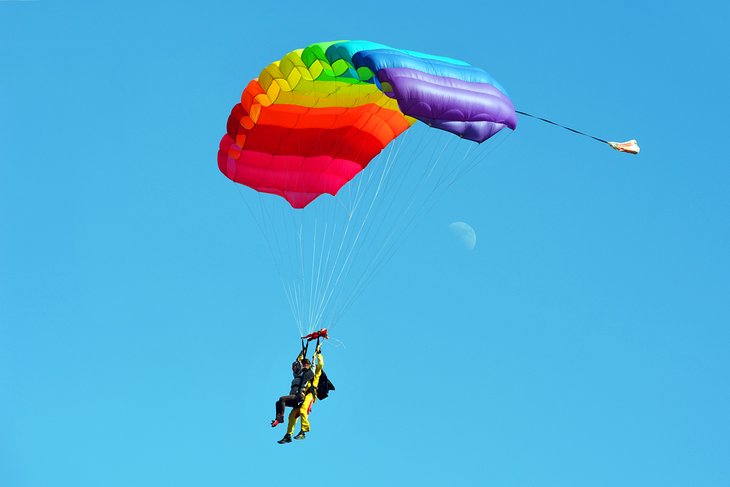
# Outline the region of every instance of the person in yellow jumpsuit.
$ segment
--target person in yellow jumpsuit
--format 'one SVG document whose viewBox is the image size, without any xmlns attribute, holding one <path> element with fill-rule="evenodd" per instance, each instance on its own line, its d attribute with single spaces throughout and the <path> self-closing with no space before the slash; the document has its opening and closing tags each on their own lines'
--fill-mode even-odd
<svg viewBox="0 0 730 487">
<path fill-rule="evenodd" d="M 294 408 L 291 412 L 288 418 L 288 426 L 286 435 L 290 438 L 296 426 L 297 418 L 301 419 L 301 431 L 293 438 L 299 440 L 305 439 L 306 433 L 310 431 L 310 424 L 308 417 L 310 411 L 313 404 L 316 400 L 316 391 L 324 365 L 324 359 L 319 346 L 314 353 L 315 367 L 314 377 L 312 381 L 312 385 L 307 393 L 303 402 L 299 408 Z"/>
</svg>

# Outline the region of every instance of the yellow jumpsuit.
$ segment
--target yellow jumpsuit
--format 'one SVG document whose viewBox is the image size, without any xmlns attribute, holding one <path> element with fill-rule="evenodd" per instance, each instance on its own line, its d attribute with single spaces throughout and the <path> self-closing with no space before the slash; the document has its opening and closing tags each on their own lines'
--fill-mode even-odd
<svg viewBox="0 0 730 487">
<path fill-rule="evenodd" d="M 293 432 L 297 422 L 297 418 L 301 418 L 301 431 L 306 433 L 310 431 L 310 424 L 308 420 L 309 409 L 314 401 L 316 400 L 313 392 L 316 391 L 324 364 L 324 360 L 321 352 L 314 355 L 315 363 L 315 373 L 310 390 L 306 395 L 303 404 L 298 408 L 294 408 L 290 413 L 288 420 L 287 434 L 291 435 Z"/>
</svg>

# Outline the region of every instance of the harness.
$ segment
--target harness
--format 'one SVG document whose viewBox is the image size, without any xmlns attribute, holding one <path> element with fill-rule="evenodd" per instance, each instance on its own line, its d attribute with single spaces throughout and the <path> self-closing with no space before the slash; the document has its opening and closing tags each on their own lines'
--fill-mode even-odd
<svg viewBox="0 0 730 487">
<path fill-rule="evenodd" d="M 324 328 L 317 331 L 301 337 L 301 344 L 302 350 L 300 354 L 302 358 L 302 360 L 307 358 L 308 346 L 312 341 L 316 340 L 315 350 L 319 349 L 321 339 L 328 339 L 328 332 L 326 328 Z M 307 394 L 312 394 L 312 400 L 309 405 L 307 411 L 308 415 L 311 411 L 312 407 L 317 398 L 317 390 L 314 385 L 314 380 L 312 379 L 309 386 L 306 391 L 301 391 L 305 399 Z M 303 402 L 304 400 L 297 406 L 300 406 Z"/>
</svg>

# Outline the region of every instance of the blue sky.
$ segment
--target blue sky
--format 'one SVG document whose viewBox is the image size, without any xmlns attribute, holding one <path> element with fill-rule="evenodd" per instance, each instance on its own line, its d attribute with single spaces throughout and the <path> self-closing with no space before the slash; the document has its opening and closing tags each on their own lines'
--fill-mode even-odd
<svg viewBox="0 0 730 487">
<path fill-rule="evenodd" d="M 580 2 L 406 2 L 366 5 L 338 2 L 255 4 L 247 2 L 0 2 L 0 486 L 265 485 L 301 479 L 331 485 L 723 486 L 729 484 L 730 266 L 730 173 L 726 152 L 728 7 L 718 2 L 615 2 L 597 5 Z M 216 151 L 229 112 L 247 82 L 269 62 L 313 41 L 365 38 L 403 48 L 456 57 L 485 68 L 507 88 L 517 107 L 613 140 L 639 139 L 643 152 L 635 158 L 529 119 L 479 166 L 438 200 L 335 328 L 340 345 L 327 343 L 327 370 L 338 390 L 316 405 L 307 441 L 281 447 L 275 443 L 283 432 L 269 428 L 274 398 L 285 392 L 298 335 L 263 238 L 234 187 L 216 168 Z M 467 221 L 477 232 L 478 246 L 469 253 L 447 228 L 454 221 Z"/>
</svg>

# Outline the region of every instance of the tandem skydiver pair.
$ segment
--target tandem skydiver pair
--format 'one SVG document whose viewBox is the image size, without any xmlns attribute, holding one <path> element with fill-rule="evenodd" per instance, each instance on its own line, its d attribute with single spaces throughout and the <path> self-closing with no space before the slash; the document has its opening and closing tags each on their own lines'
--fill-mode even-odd
<svg viewBox="0 0 730 487">
<path fill-rule="evenodd" d="M 326 328 L 302 337 L 302 348 L 296 359 L 292 364 L 293 377 L 288 395 L 282 396 L 277 400 L 275 408 L 276 414 L 275 419 L 271 421 L 271 426 L 275 427 L 280 424 L 284 423 L 284 415 L 286 406 L 292 408 L 288 418 L 287 430 L 284 436 L 278 443 L 283 444 L 291 442 L 297 419 L 301 419 L 301 425 L 299 433 L 293 438 L 302 441 L 310 430 L 309 415 L 315 400 L 326 398 L 330 390 L 335 390 L 334 385 L 329 380 L 324 372 L 324 359 L 321 349 L 320 339 L 328 339 Z M 312 362 L 306 357 L 309 342 L 316 340 L 316 346 L 312 357 L 314 361 L 314 370 L 312 370 Z"/>
</svg>

